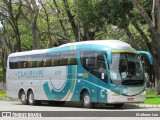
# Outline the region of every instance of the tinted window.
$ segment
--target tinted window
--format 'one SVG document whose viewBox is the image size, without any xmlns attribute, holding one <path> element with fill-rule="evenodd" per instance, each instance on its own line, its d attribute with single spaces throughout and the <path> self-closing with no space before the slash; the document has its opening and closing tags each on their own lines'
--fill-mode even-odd
<svg viewBox="0 0 160 120">
<path fill-rule="evenodd" d="M 27 64 L 27 56 L 20 56 L 19 58 L 18 56 L 19 62 L 19 68 L 27 68 L 28 67 Z"/>
<path fill-rule="evenodd" d="M 10 57 L 9 59 L 9 63 L 10 69 L 18 69 L 19 68 L 18 63 L 18 57 Z"/>
<path fill-rule="evenodd" d="M 61 52 L 61 59 L 60 64 L 63 65 L 77 65 L 76 51 L 68 51 L 66 52 Z"/>
<path fill-rule="evenodd" d="M 42 55 L 37 55 L 39 54 L 35 55 L 32 55 L 28 56 L 28 66 L 29 68 L 36 67 L 42 67 Z"/>
<path fill-rule="evenodd" d="M 106 78 L 107 74 L 106 76 L 107 70 L 106 72 L 106 67 L 103 54 L 97 52 L 91 51 L 83 51 L 85 52 L 81 52 L 81 63 L 84 68 L 92 74 L 100 79 L 105 80 L 103 81 L 107 81 L 107 76 Z"/>
<path fill-rule="evenodd" d="M 54 66 L 59 66 L 60 64 L 60 53 L 47 53 L 44 55 L 43 62 L 43 66 L 47 67 Z"/>
</svg>

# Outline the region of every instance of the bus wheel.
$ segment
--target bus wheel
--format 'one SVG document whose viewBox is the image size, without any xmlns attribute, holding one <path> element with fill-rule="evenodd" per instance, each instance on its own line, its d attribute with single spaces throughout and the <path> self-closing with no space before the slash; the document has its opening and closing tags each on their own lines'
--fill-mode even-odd
<svg viewBox="0 0 160 120">
<path fill-rule="evenodd" d="M 28 96 L 28 104 L 31 105 L 35 105 L 36 103 L 35 98 L 34 100 L 34 95 L 32 91 L 29 91 Z"/>
<path fill-rule="evenodd" d="M 120 104 L 114 104 L 113 106 L 116 108 L 120 108 L 125 104 L 122 103 Z"/>
<path fill-rule="evenodd" d="M 20 96 L 21 102 L 24 106 L 25 104 L 26 106 L 27 102 L 26 96 L 24 91 L 21 91 Z"/>
<path fill-rule="evenodd" d="M 94 107 L 94 103 L 91 102 L 91 99 L 88 92 L 86 91 L 82 94 L 81 103 L 84 108 L 93 108 Z"/>
</svg>

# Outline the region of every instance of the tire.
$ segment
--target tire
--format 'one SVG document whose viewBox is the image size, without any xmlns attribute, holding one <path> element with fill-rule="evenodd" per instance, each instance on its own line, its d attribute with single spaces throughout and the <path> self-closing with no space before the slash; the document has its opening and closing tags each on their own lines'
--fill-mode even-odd
<svg viewBox="0 0 160 120">
<path fill-rule="evenodd" d="M 124 104 L 122 103 L 120 104 L 114 104 L 113 106 L 116 108 L 122 108 Z"/>
<path fill-rule="evenodd" d="M 21 103 L 24 105 L 27 105 L 28 103 L 27 99 L 26 98 L 25 92 L 23 91 L 21 91 L 20 96 Z"/>
<path fill-rule="evenodd" d="M 28 104 L 31 105 L 35 105 L 36 103 L 36 99 L 35 101 L 33 91 L 30 91 L 28 94 L 27 100 L 28 98 Z"/>
<path fill-rule="evenodd" d="M 95 104 L 92 102 L 91 103 L 91 99 L 88 92 L 86 91 L 82 94 L 81 103 L 84 108 L 93 108 Z"/>
</svg>

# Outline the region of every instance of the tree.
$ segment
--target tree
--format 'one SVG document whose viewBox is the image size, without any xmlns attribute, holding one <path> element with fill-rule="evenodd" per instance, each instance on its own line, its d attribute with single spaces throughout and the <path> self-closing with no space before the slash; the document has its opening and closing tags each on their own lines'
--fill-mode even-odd
<svg viewBox="0 0 160 120">
<path fill-rule="evenodd" d="M 39 34 L 37 24 L 37 20 L 39 13 L 39 6 L 37 5 L 37 1 L 33 0 L 24 0 L 26 1 L 26 5 L 28 9 L 27 12 L 28 10 L 30 14 L 30 18 L 29 20 L 26 16 L 25 19 L 30 23 L 31 27 L 32 33 L 33 44 L 33 48 L 31 49 L 38 49 L 39 47 Z"/>
<path fill-rule="evenodd" d="M 63 0 L 64 6 L 65 9 L 70 23 L 74 34 L 75 40 L 75 41 L 79 41 L 78 34 L 78 28 L 75 22 L 74 16 L 73 16 L 69 7 L 69 5 L 68 0 Z"/>
<path fill-rule="evenodd" d="M 21 51 L 21 42 L 19 30 L 18 25 L 18 18 L 19 20 L 22 5 L 22 1 L 20 0 L 16 1 L 12 0 L 3 0 L 3 4 L 2 2 L 1 7 L 0 14 L 2 18 L 3 16 L 3 19 L 8 21 L 10 24 L 15 34 L 16 38 L 16 43 L 17 41 L 16 45 L 16 49 L 17 51 Z M 18 5 L 16 12 L 13 8 L 13 4 L 15 4 L 14 7 L 17 5 Z"/>
<path fill-rule="evenodd" d="M 156 75 L 156 80 L 157 84 L 156 89 L 157 93 L 160 94 L 160 4 L 159 0 L 153 0 L 152 16 L 152 21 L 151 19 L 147 14 L 144 9 L 137 1 L 138 0 L 131 0 L 131 1 L 137 10 L 145 21 L 146 23 L 149 27 L 152 35 L 154 39 L 153 40 L 154 44 L 153 47 L 155 51 L 155 53 L 153 57 L 154 57 L 154 67 Z"/>
</svg>

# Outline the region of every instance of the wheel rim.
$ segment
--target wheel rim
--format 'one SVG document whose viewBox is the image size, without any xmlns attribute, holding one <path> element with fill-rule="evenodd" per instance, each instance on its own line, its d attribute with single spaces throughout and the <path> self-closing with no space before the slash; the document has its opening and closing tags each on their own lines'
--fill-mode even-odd
<svg viewBox="0 0 160 120">
<path fill-rule="evenodd" d="M 22 102 L 26 100 L 25 94 L 22 94 L 21 96 L 21 100 Z"/>
<path fill-rule="evenodd" d="M 84 104 L 87 105 L 90 103 L 90 99 L 89 95 L 86 94 L 84 97 Z"/>
<path fill-rule="evenodd" d="M 33 103 L 34 99 L 34 97 L 32 93 L 30 93 L 29 98 L 29 103 Z"/>
</svg>

